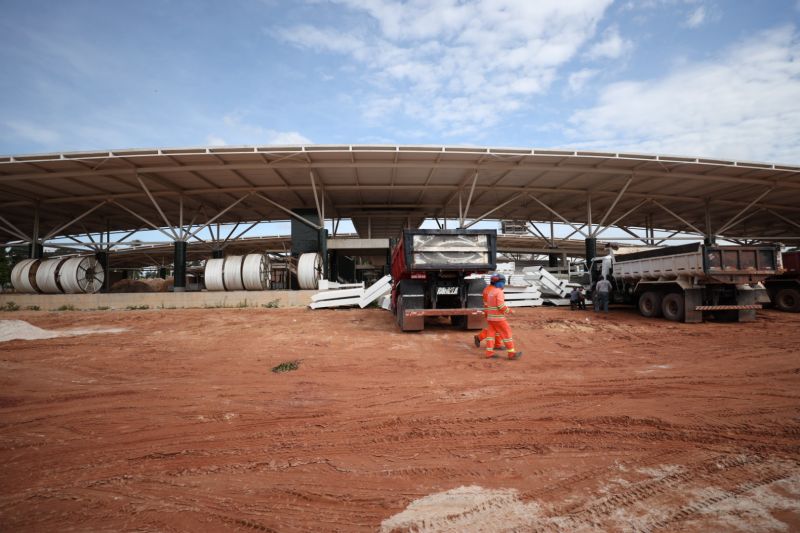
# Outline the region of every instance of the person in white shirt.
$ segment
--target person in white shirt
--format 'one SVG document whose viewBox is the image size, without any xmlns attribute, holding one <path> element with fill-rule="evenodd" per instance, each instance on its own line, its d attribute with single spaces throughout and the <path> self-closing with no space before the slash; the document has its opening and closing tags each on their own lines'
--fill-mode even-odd
<svg viewBox="0 0 800 533">
<path fill-rule="evenodd" d="M 593 296 L 594 302 L 594 311 L 598 312 L 602 306 L 603 311 L 607 313 L 608 309 L 610 295 L 612 288 L 611 283 L 603 276 L 596 284 Z"/>
</svg>

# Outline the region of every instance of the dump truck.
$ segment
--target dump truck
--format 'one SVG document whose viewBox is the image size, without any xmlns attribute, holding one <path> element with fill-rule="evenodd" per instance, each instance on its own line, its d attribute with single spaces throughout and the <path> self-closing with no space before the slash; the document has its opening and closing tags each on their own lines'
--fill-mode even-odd
<svg viewBox="0 0 800 533">
<path fill-rule="evenodd" d="M 615 256 L 612 250 L 607 256 L 594 258 L 589 268 L 592 286 L 603 276 L 611 282 L 613 290 L 610 302 L 638 305 L 639 312 L 646 317 L 663 317 L 673 321 L 702 322 L 706 314 L 713 313 L 715 317 L 727 320 L 750 321 L 755 320 L 755 311 L 763 306 L 756 302 L 759 283 L 782 272 L 779 245 L 741 246 L 722 246 L 693 243 Z"/>
<path fill-rule="evenodd" d="M 467 279 L 474 274 L 483 274 L 496 269 L 496 230 L 467 230 L 405 229 L 392 254 L 392 308 L 401 331 L 422 331 L 425 326 L 425 318 L 435 316 L 450 317 L 451 325 L 465 329 L 481 329 L 485 323 L 483 312 L 482 292 L 485 287 L 484 279 Z"/>
<path fill-rule="evenodd" d="M 782 261 L 784 270 L 783 274 L 767 278 L 764 282 L 771 303 L 778 309 L 782 311 L 793 312 L 800 312 L 800 251 L 782 253 Z"/>
</svg>

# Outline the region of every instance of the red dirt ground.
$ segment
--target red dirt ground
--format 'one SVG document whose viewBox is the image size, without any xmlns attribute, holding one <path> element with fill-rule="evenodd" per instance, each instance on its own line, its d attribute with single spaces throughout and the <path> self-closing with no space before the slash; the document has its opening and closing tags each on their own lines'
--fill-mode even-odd
<svg viewBox="0 0 800 533">
<path fill-rule="evenodd" d="M 126 327 L 125 333 L 0 342 L 0 531 L 373 531 L 377 530 L 522 531 L 662 530 L 667 531 L 774 531 L 800 529 L 800 315 L 760 310 L 756 323 L 679 324 L 643 318 L 621 308 L 603 316 L 565 309 L 519 309 L 510 321 L 524 358 L 484 360 L 472 342 L 472 333 L 430 324 L 424 333 L 399 333 L 389 312 L 377 310 L 234 309 L 2 313 L 0 319 L 26 320 L 40 328 Z M 296 372 L 272 373 L 274 365 L 300 359 Z"/>
</svg>

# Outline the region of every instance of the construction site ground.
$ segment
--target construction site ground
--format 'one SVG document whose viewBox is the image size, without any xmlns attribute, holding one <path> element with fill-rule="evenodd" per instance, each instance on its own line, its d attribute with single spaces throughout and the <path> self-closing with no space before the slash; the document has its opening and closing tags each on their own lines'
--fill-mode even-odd
<svg viewBox="0 0 800 533">
<path fill-rule="evenodd" d="M 796 531 L 800 529 L 800 315 L 760 310 L 756 322 L 685 324 L 642 318 L 631 309 L 618 308 L 605 315 L 562 308 L 519 308 L 510 321 L 523 358 L 485 359 L 468 332 L 433 323 L 422 333 L 400 333 L 389 311 L 377 310 L 250 309 L 223 309 L 0 313 L 0 320 L 24 321 L 43 330 L 70 335 L 0 342 L 0 531 L 609 531 Z M 297 369 L 279 373 L 271 369 L 295 361 Z"/>
</svg>

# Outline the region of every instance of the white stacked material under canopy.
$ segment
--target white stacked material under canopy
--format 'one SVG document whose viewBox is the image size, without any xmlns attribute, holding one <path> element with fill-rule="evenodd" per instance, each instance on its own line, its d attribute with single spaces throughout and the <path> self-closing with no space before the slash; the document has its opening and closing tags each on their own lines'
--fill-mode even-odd
<svg viewBox="0 0 800 533">
<path fill-rule="evenodd" d="M 363 283 L 355 284 L 341 284 L 324 280 L 319 280 L 319 285 L 322 291 L 312 295 L 309 307 L 313 309 L 356 306 L 363 308 L 374 301 L 391 292 L 391 275 L 386 275 L 366 289 Z"/>
<path fill-rule="evenodd" d="M 565 298 L 569 296 L 571 289 L 570 285 L 568 281 L 559 279 L 549 272 L 542 266 L 536 267 L 526 267 L 523 271 L 525 279 L 538 285 L 542 293 L 546 297 Z"/>
<path fill-rule="evenodd" d="M 230 256 L 223 258 L 214 258 L 206 261 L 204 276 L 206 289 L 210 291 L 241 290 L 264 290 L 269 288 L 269 259 L 263 254 L 249 254 L 245 256 Z"/>
<path fill-rule="evenodd" d="M 532 285 L 525 287 L 512 287 L 506 286 L 504 289 L 504 294 L 505 302 L 508 307 L 530 307 L 541 306 L 543 303 L 542 295 L 538 288 Z"/>
<path fill-rule="evenodd" d="M 312 309 L 357 306 L 364 293 L 364 283 L 352 284 L 341 284 L 333 282 L 328 282 L 323 286 L 330 287 L 311 296 L 311 302 L 308 306 Z M 323 282 L 328 280 L 319 280 Z"/>
</svg>

